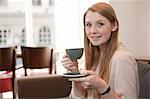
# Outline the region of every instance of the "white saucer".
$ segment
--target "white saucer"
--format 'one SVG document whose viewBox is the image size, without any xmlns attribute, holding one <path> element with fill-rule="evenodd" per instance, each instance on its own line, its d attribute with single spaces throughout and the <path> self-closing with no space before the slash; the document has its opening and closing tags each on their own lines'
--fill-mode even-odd
<svg viewBox="0 0 150 99">
<path fill-rule="evenodd" d="M 86 77 L 88 75 L 83 75 L 79 74 L 75 75 L 67 75 L 63 74 L 62 76 L 66 77 L 67 78 L 77 78 Z"/>
</svg>

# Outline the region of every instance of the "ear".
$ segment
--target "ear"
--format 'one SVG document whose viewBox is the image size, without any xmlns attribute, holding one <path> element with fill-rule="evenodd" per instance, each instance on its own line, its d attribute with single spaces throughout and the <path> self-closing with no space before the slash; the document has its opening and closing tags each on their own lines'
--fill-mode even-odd
<svg viewBox="0 0 150 99">
<path fill-rule="evenodd" d="M 116 30 L 118 27 L 117 23 L 115 22 L 112 26 L 112 30 L 113 32 L 116 31 Z"/>
</svg>

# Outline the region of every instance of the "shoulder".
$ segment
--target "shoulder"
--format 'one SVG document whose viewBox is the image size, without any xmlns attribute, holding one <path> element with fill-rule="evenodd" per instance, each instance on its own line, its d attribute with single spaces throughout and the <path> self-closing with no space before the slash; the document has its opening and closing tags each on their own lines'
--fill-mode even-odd
<svg viewBox="0 0 150 99">
<path fill-rule="evenodd" d="M 131 68 L 135 68 L 137 64 L 136 63 L 134 56 L 128 51 L 123 47 L 121 46 L 119 46 L 117 50 L 115 52 L 111 60 L 111 64 L 116 67 L 117 65 L 117 68 L 128 68 L 126 67 Z"/>
<path fill-rule="evenodd" d="M 112 60 L 117 61 L 134 61 L 135 59 L 133 55 L 127 50 L 122 46 L 119 46 L 115 52 L 112 58 Z"/>
</svg>

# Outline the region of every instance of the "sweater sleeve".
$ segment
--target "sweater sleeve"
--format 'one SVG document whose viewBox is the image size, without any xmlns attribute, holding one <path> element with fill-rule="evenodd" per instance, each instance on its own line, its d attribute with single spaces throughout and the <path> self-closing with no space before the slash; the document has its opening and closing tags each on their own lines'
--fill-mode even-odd
<svg viewBox="0 0 150 99">
<path fill-rule="evenodd" d="M 114 75 L 113 77 L 114 77 L 113 81 L 114 85 L 113 84 L 114 88 L 113 90 L 120 96 L 121 96 L 121 99 L 138 99 L 138 72 L 137 65 L 133 57 L 128 53 L 121 53 L 121 54 L 119 53 L 114 59 L 113 57 L 112 64 L 112 68 L 113 66 L 112 70 Z"/>
</svg>

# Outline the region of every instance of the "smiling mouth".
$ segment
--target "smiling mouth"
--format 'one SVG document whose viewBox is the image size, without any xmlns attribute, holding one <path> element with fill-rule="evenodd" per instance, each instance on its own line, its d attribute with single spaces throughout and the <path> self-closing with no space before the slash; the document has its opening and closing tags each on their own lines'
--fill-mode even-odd
<svg viewBox="0 0 150 99">
<path fill-rule="evenodd" d="M 100 38 L 101 37 L 103 36 L 91 36 L 91 38 L 96 39 Z"/>
</svg>

